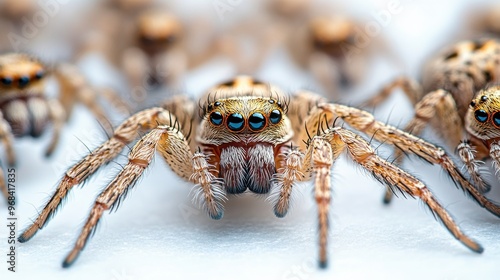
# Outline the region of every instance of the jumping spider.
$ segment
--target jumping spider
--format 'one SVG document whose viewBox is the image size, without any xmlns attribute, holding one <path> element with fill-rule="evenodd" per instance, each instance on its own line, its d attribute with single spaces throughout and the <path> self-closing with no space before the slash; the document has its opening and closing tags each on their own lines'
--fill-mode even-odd
<svg viewBox="0 0 500 280">
<path fill-rule="evenodd" d="M 349 156 L 382 183 L 413 197 L 419 197 L 443 223 L 453 236 L 474 252 L 483 252 L 482 247 L 463 233 L 423 183 L 403 170 L 379 157 L 368 142 L 354 132 L 335 125 L 335 120 L 339 118 L 352 127 L 380 141 L 396 145 L 408 152 L 412 152 L 432 163 L 440 164 L 456 182 L 480 204 L 495 215 L 500 216 L 500 207 L 487 200 L 461 175 L 457 168 L 443 150 L 412 135 L 377 121 L 368 113 L 355 108 L 329 103 L 314 93 L 302 92 L 289 98 L 278 88 L 241 76 L 232 81 L 218 86 L 208 92 L 201 100 L 204 104 L 197 111 L 197 103 L 183 96 L 174 97 L 163 106 L 140 111 L 126 120 L 117 127 L 113 136 L 66 172 L 53 195 L 36 219 L 18 238 L 21 243 L 31 239 L 39 229 L 43 228 L 72 188 L 82 183 L 102 166 L 117 157 L 126 145 L 138 138 L 139 132 L 147 133 L 134 145 L 128 157 L 128 163 L 97 198 L 83 229 L 72 250 L 62 263 L 64 268 L 74 263 L 104 213 L 116 208 L 158 152 L 177 175 L 195 184 L 195 198 L 212 219 L 222 219 L 227 194 L 238 194 L 248 191 L 259 194 L 275 193 L 274 212 L 277 217 L 284 217 L 289 209 L 291 193 L 299 181 L 314 180 L 314 193 L 318 208 L 319 230 L 319 265 L 324 268 L 327 264 L 327 246 L 330 193 L 330 174 L 333 163 L 344 150 Z"/>
<path fill-rule="evenodd" d="M 52 124 L 54 129 L 51 141 L 46 151 L 46 156 L 51 155 L 57 145 L 61 129 L 68 117 L 76 101 L 81 102 L 89 108 L 103 125 L 110 124 L 104 111 L 97 102 L 96 90 L 90 87 L 83 76 L 76 67 L 68 64 L 60 64 L 50 71 L 47 66 L 37 59 L 26 54 L 15 53 L 0 54 L 0 140 L 6 148 L 8 165 L 14 165 L 16 160 L 13 146 L 14 138 L 26 136 L 39 137 L 47 130 L 47 125 Z M 46 83 L 49 72 L 53 72 L 59 83 L 61 93 L 59 99 L 49 98 L 46 92 Z M 3 172 L 0 167 L 0 188 L 4 196 L 8 197 Z M 113 98 L 114 94 L 109 90 L 101 91 Z"/>
<path fill-rule="evenodd" d="M 84 32 L 88 34 L 85 38 L 79 54 L 80 57 L 92 51 L 96 51 L 104 54 L 106 59 L 123 72 L 132 90 L 153 89 L 163 86 L 178 87 L 182 81 L 182 77 L 188 69 L 192 69 L 200 65 L 215 55 L 216 49 L 213 42 L 199 42 L 200 38 L 204 39 L 200 31 L 205 31 L 210 28 L 206 26 L 191 26 L 196 24 L 190 24 L 183 21 L 172 12 L 161 5 L 157 6 L 150 1 L 141 1 L 116 0 L 108 1 L 90 16 L 95 17 L 95 21 Z"/>
<path fill-rule="evenodd" d="M 477 41 L 463 41 L 446 48 L 426 65 L 423 72 L 422 85 L 411 79 L 403 77 L 397 79 L 385 87 L 381 92 L 367 103 L 374 107 L 388 97 L 395 88 L 401 88 L 415 106 L 415 116 L 404 129 L 415 135 L 419 135 L 428 123 L 441 135 L 449 147 L 456 148 L 461 159 L 464 163 L 478 190 L 485 192 L 490 188 L 481 177 L 479 171 L 480 160 L 491 157 L 497 165 L 496 170 L 500 161 L 500 145 L 498 141 L 497 126 L 494 119 L 497 105 L 497 95 L 498 87 L 489 85 L 500 80 L 500 42 L 491 38 Z M 389 203 L 393 194 L 388 190 L 384 198 L 384 202 Z M 396 158 L 402 159 L 400 150 L 396 150 Z M 461 141 L 466 133 L 468 140 Z"/>
</svg>

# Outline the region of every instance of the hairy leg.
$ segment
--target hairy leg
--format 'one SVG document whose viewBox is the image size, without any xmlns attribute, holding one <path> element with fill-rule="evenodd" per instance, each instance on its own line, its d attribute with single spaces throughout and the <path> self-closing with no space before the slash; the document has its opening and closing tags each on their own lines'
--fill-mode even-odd
<svg viewBox="0 0 500 280">
<path fill-rule="evenodd" d="M 443 149 L 425 141 L 413 135 L 375 120 L 373 116 L 369 113 L 355 108 L 342 105 L 324 103 L 318 105 L 317 109 L 313 109 L 307 121 L 307 126 L 309 134 L 314 135 L 319 133 L 322 126 L 321 122 L 328 123 L 332 123 L 336 118 L 340 118 L 353 128 L 371 137 L 380 142 L 393 145 L 409 154 L 414 154 L 428 162 L 434 164 L 438 164 L 447 172 L 454 182 L 473 198 L 480 205 L 493 214 L 500 217 L 500 206 L 489 200 L 483 195 L 462 175 L 457 167 Z M 308 139 L 306 133 L 302 132 L 301 134 L 304 139 Z"/>
<path fill-rule="evenodd" d="M 103 165 L 117 156 L 125 146 L 137 138 L 139 132 L 153 128 L 160 124 L 172 124 L 176 122 L 171 114 L 161 108 L 152 108 L 137 113 L 126 120 L 116 129 L 114 135 L 107 141 L 97 148 L 75 165 L 68 170 L 60 182 L 55 192 L 36 219 L 22 234 L 19 238 L 19 242 L 25 242 L 32 238 L 37 231 L 43 227 L 61 204 L 62 201 L 73 187 L 81 183 Z"/>
<path fill-rule="evenodd" d="M 53 133 L 51 141 L 45 153 L 46 156 L 50 156 L 55 149 L 59 141 L 60 137 L 60 133 L 64 124 L 66 120 L 66 115 L 64 109 L 60 103 L 57 99 L 53 99 L 48 101 L 48 106 L 50 118 L 53 124 Z"/>
<path fill-rule="evenodd" d="M 384 101 L 393 93 L 396 88 L 401 88 L 406 95 L 414 105 L 422 98 L 424 94 L 421 85 L 416 81 L 406 77 L 400 77 L 385 86 L 380 92 L 363 104 L 363 107 L 375 107 Z"/>
</svg>

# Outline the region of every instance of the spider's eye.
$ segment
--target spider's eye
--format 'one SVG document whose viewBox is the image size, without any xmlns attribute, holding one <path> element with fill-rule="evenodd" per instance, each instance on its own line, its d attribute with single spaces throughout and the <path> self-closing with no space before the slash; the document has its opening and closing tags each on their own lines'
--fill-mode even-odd
<svg viewBox="0 0 500 280">
<path fill-rule="evenodd" d="M 23 76 L 18 79 L 19 86 L 23 87 L 29 84 L 30 80 L 28 76 Z"/>
<path fill-rule="evenodd" d="M 13 81 L 12 78 L 6 77 L 5 77 L 1 78 L 1 80 L 2 84 L 7 85 L 11 85 Z"/>
<path fill-rule="evenodd" d="M 244 124 L 244 119 L 242 115 L 238 113 L 232 113 L 227 119 L 227 124 L 230 130 L 237 131 L 241 130 L 243 128 Z"/>
<path fill-rule="evenodd" d="M 260 113 L 256 112 L 251 115 L 248 120 L 250 128 L 255 131 L 262 129 L 265 125 L 266 124 L 266 120 L 264 116 Z"/>
<path fill-rule="evenodd" d="M 488 118 L 488 114 L 483 110 L 476 110 L 474 114 L 476 119 L 477 120 L 482 123 L 486 122 Z"/>
<path fill-rule="evenodd" d="M 219 112 L 212 112 L 210 115 L 210 120 L 212 124 L 216 125 L 220 125 L 222 123 L 223 119 L 223 117 L 221 113 Z"/>
<path fill-rule="evenodd" d="M 271 123 L 275 124 L 279 123 L 282 117 L 281 112 L 279 110 L 275 109 L 276 110 L 271 111 L 270 115 L 270 119 Z"/>
<path fill-rule="evenodd" d="M 45 74 L 43 70 L 38 71 L 35 75 L 35 79 L 39 80 L 43 78 Z"/>
<path fill-rule="evenodd" d="M 500 112 L 496 112 L 493 116 L 493 121 L 495 126 L 500 126 Z"/>
</svg>

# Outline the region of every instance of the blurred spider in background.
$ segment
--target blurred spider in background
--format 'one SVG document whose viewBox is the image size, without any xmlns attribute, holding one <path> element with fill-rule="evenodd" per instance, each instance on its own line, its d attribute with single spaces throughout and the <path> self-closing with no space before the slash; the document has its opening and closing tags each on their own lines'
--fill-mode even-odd
<svg viewBox="0 0 500 280">
<path fill-rule="evenodd" d="M 292 192 L 299 181 L 314 180 L 314 194 L 318 208 L 319 234 L 319 265 L 326 268 L 329 206 L 331 197 L 331 169 L 336 159 L 344 152 L 382 183 L 398 191 L 420 198 L 443 223 L 453 236 L 474 252 L 482 253 L 482 247 L 463 233 L 447 212 L 436 200 L 429 189 L 419 180 L 398 167 L 380 158 L 367 141 L 354 132 L 335 125 L 335 121 L 339 118 L 355 129 L 380 141 L 397 146 L 445 169 L 454 181 L 481 205 L 494 214 L 500 217 L 500 207 L 487 200 L 464 178 L 443 150 L 412 135 L 377 121 L 368 113 L 355 108 L 326 102 L 322 97 L 310 92 L 301 92 L 294 96 L 289 97 L 276 87 L 256 81 L 249 77 L 241 76 L 232 81 L 222 84 L 207 92 L 200 100 L 201 106 L 198 111 L 198 103 L 183 96 L 174 97 L 163 106 L 147 109 L 134 114 L 117 127 L 113 136 L 66 172 L 53 195 L 38 216 L 19 238 L 19 242 L 26 242 L 45 226 L 74 186 L 81 184 L 101 167 L 119 155 L 125 146 L 137 139 L 141 132 L 147 133 L 134 145 L 128 156 L 128 162 L 97 198 L 88 218 L 72 250 L 64 260 L 63 266 L 67 267 L 74 263 L 105 212 L 116 209 L 158 152 L 177 175 L 195 184 L 194 198 L 212 219 L 221 219 L 224 213 L 224 204 L 228 194 L 240 194 L 248 191 L 259 194 L 270 194 L 273 199 L 274 212 L 277 217 L 284 217 L 288 212 Z"/>
<path fill-rule="evenodd" d="M 331 98 L 336 99 L 342 98 L 340 94 L 344 90 L 360 83 L 368 70 L 367 61 L 371 61 L 375 54 L 387 56 L 391 62 L 400 66 L 400 62 L 396 58 L 394 52 L 390 51 L 383 36 L 369 36 L 363 31 L 362 22 L 351 17 L 340 14 L 330 5 L 319 4 L 311 0 L 275 0 L 259 2 L 259 21 L 257 22 L 251 17 L 240 19 L 223 32 L 222 39 L 225 43 L 224 50 L 235 64 L 238 73 L 254 73 L 261 68 L 265 60 L 269 58 L 270 54 L 277 49 L 281 49 L 285 51 L 294 64 L 311 74 L 320 85 L 325 94 Z"/>
<path fill-rule="evenodd" d="M 187 71 L 197 67 L 217 55 L 218 48 L 215 36 L 211 36 L 211 25 L 201 17 L 190 22 L 184 21 L 177 17 L 172 9 L 151 1 L 139 1 L 115 0 L 108 1 L 92 10 L 89 18 L 95 18 L 91 23 L 91 27 L 85 27 L 82 45 L 78 55 L 79 58 L 88 53 L 95 52 L 103 54 L 105 58 L 124 74 L 132 92 L 140 90 L 149 93 L 153 90 L 163 86 L 169 89 L 177 89 L 181 87 L 183 78 Z"/>
<path fill-rule="evenodd" d="M 98 102 L 98 92 L 101 92 L 110 99 L 115 99 L 113 91 L 105 89 L 96 89 L 87 84 L 85 79 L 75 66 L 68 64 L 59 64 L 52 69 L 36 58 L 27 54 L 15 53 L 0 54 L 0 139 L 4 146 L 7 154 L 7 161 L 10 166 L 14 165 L 16 161 L 14 146 L 15 138 L 26 136 L 39 137 L 46 131 L 50 123 L 53 127 L 53 135 L 46 152 L 46 156 L 51 155 L 58 144 L 59 136 L 63 125 L 67 120 L 76 102 L 81 102 L 91 110 L 98 120 L 111 133 L 112 127 L 104 110 Z M 48 97 L 46 86 L 49 74 L 54 74 L 60 86 L 60 94 L 59 99 Z M 7 190 L 3 173 L 0 167 L 0 189 L 7 198 Z"/>
<path fill-rule="evenodd" d="M 431 125 L 436 133 L 444 139 L 449 147 L 456 148 L 460 157 L 472 178 L 477 188 L 482 192 L 488 191 L 491 187 L 481 177 L 479 169 L 483 160 L 490 157 L 494 160 L 496 173 L 499 169 L 500 157 L 500 143 L 497 138 L 500 118 L 494 113 L 500 109 L 498 94 L 498 87 L 489 85 L 499 82 L 500 76 L 500 42 L 493 39 L 485 39 L 476 41 L 462 41 L 445 48 L 435 57 L 429 61 L 424 68 L 421 84 L 414 80 L 407 77 L 401 77 L 388 84 L 374 98 L 367 102 L 367 106 L 376 106 L 382 102 L 397 88 L 401 88 L 415 107 L 415 115 L 404 130 L 418 136 L 427 125 Z M 389 203 L 393 194 L 388 189 L 383 201 Z M 402 151 L 396 149 L 396 159 L 402 161 Z"/>
</svg>

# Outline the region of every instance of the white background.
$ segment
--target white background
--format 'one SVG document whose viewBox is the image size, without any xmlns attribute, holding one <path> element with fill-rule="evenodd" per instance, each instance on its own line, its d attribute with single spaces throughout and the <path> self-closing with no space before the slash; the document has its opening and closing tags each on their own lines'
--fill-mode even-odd
<svg viewBox="0 0 500 280">
<path fill-rule="evenodd" d="M 175 177 L 162 160 L 157 160 L 131 192 L 117 212 L 103 217 L 98 230 L 71 269 L 61 269 L 61 262 L 73 245 L 94 198 L 120 168 L 119 164 L 111 163 L 87 182 L 83 188 L 75 188 L 63 208 L 50 223 L 29 242 L 17 245 L 17 273 L 9 273 L 5 264 L 7 249 L 6 212 L 4 203 L 0 203 L 1 220 L 0 235 L 0 279 L 7 279 L 156 279 L 345 279 L 498 279 L 500 260 L 500 220 L 477 206 L 458 191 L 440 168 L 428 165 L 413 157 L 406 161 L 404 167 L 424 181 L 436 194 L 444 206 L 452 213 L 463 230 L 483 245 L 486 251 L 481 255 L 473 253 L 459 243 L 426 211 L 421 202 L 411 199 L 395 199 L 389 207 L 381 203 L 383 187 L 350 161 L 343 158 L 334 165 L 332 186 L 333 192 L 329 246 L 330 266 L 325 270 L 318 269 L 316 262 L 318 252 L 316 212 L 310 184 L 303 185 L 292 212 L 284 219 L 276 218 L 269 203 L 262 198 L 251 195 L 234 197 L 227 203 L 224 218 L 214 222 L 190 203 L 191 185 Z M 389 25 L 382 29 L 389 43 L 404 62 L 404 69 L 395 69 L 375 61 L 363 85 L 355 90 L 354 99 L 363 99 L 399 73 L 418 77 L 421 65 L 430 54 L 444 44 L 455 40 L 466 23 L 465 11 L 471 7 L 487 7 L 488 1 L 425 1 L 402 2 L 403 11 L 393 17 Z M 65 130 L 61 144 L 53 158 L 45 159 L 42 154 L 48 139 L 22 139 L 16 145 L 18 164 L 16 171 L 18 232 L 26 226 L 52 193 L 57 182 L 67 168 L 87 153 L 87 146 L 92 149 L 104 140 L 101 130 L 84 108 L 78 108 Z M 259 76 L 292 89 L 304 86 L 311 87 L 311 82 L 288 62 L 283 54 L 275 53 Z M 214 62 L 188 75 L 185 87 L 194 95 L 232 74 L 230 65 Z M 411 115 L 411 107 L 400 92 L 374 112 L 378 119 L 403 126 Z M 371 13 L 385 9 L 388 1 L 359 1 L 338 5 L 342 10 L 371 20 Z M 103 79 L 100 64 L 92 62 L 84 65 L 88 72 Z M 500 185 L 493 177 L 493 191 L 487 196 L 500 202 Z M 249 9 L 249 0 L 243 0 L 234 13 Z M 209 0 L 204 11 L 213 17 L 215 12 Z M 423 137 L 439 142 L 429 129 Z M 388 157 L 391 150 L 380 148 L 379 152 Z M 126 157 L 118 157 L 117 162 L 126 163 Z"/>
</svg>

